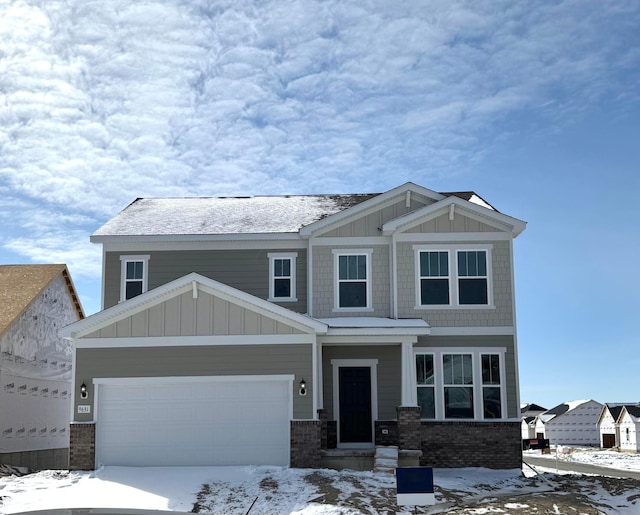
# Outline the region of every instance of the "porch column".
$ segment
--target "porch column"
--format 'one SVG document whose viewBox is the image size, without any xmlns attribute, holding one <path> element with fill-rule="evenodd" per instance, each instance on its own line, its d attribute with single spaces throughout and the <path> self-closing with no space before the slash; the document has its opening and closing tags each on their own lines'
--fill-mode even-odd
<svg viewBox="0 0 640 515">
<path fill-rule="evenodd" d="M 414 338 L 411 339 L 403 340 L 401 351 L 402 355 L 401 364 L 401 376 L 402 380 L 401 395 L 401 406 L 417 406 L 417 395 L 415 359 L 413 351 Z"/>
<path fill-rule="evenodd" d="M 315 413 L 324 408 L 323 401 L 323 347 L 321 342 L 317 341 L 316 337 L 316 355 L 315 357 L 316 361 L 314 369 L 314 413 Z"/>
</svg>

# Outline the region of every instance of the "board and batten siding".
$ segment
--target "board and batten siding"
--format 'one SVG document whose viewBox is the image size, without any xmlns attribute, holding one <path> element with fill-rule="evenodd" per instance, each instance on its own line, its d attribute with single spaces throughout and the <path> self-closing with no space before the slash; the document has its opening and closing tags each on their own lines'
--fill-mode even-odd
<svg viewBox="0 0 640 515">
<path fill-rule="evenodd" d="M 333 400 L 333 367 L 330 360 L 338 359 L 342 360 L 346 359 L 361 360 L 377 359 L 377 382 L 378 420 L 395 420 L 397 416 L 395 408 L 401 404 L 401 345 L 384 346 L 380 345 L 370 346 L 327 346 L 323 347 L 323 389 L 324 407 L 327 411 L 329 419 L 333 419 L 334 415 Z"/>
<path fill-rule="evenodd" d="M 362 316 L 385 317 L 391 316 L 390 288 L 390 247 L 386 245 L 352 246 L 343 246 L 343 248 L 356 251 L 360 248 L 364 250 L 372 249 L 371 261 L 370 280 L 373 310 L 364 312 L 357 309 L 351 310 L 345 309 L 335 310 L 336 279 L 334 267 L 335 262 L 333 250 L 340 250 L 340 247 L 320 246 L 313 246 L 313 316 L 317 318 L 352 316 Z"/>
<path fill-rule="evenodd" d="M 504 356 L 505 377 L 503 384 L 507 397 L 507 418 L 520 418 L 520 409 L 516 395 L 518 388 L 516 369 L 515 345 L 513 336 L 509 335 L 478 335 L 474 336 L 418 336 L 418 342 L 415 347 L 427 352 L 429 348 L 446 348 L 451 350 L 451 352 L 456 352 L 456 348 L 476 348 L 480 349 L 501 348 L 507 349 Z"/>
<path fill-rule="evenodd" d="M 480 307 L 465 307 L 429 309 L 416 309 L 416 293 L 417 283 L 414 245 L 421 243 L 413 242 L 402 242 L 397 244 L 398 276 L 398 312 L 400 318 L 422 317 L 433 327 L 455 327 L 468 326 L 472 327 L 487 326 L 514 326 L 513 305 L 513 298 L 514 292 L 512 282 L 510 241 L 491 241 L 486 243 L 491 244 L 493 300 L 494 308 Z M 446 249 L 452 244 L 446 243 L 439 244 L 430 242 L 429 244 L 442 249 Z M 480 242 L 468 242 L 469 245 L 476 245 Z M 456 245 L 464 245 L 466 242 L 456 242 Z"/>
<path fill-rule="evenodd" d="M 121 273 L 121 256 L 134 255 L 149 255 L 148 290 L 152 289 L 194 272 L 263 299 L 269 299 L 269 265 L 268 252 L 296 252 L 296 301 L 277 303 L 295 312 L 303 313 L 307 312 L 307 294 L 306 290 L 307 276 L 306 249 L 289 250 L 276 249 L 264 250 L 245 249 L 241 250 L 216 250 L 150 251 L 141 249 L 130 252 L 105 252 L 104 295 L 104 308 L 118 304 L 120 297 Z"/>
<path fill-rule="evenodd" d="M 76 422 L 88 422 L 93 420 L 95 410 L 93 378 L 106 378 L 200 376 L 284 375 L 291 374 L 295 376 L 293 384 L 293 416 L 297 419 L 312 419 L 313 388 L 311 364 L 312 360 L 312 344 L 299 344 L 271 345 L 241 345 L 141 347 L 97 348 L 83 348 L 77 349 L 76 359 L 77 383 L 83 382 L 89 386 L 88 397 L 84 399 L 76 398 L 75 418 Z M 299 396 L 296 385 L 303 377 L 309 390 L 306 396 Z M 77 404 L 91 405 L 91 414 L 77 414 Z"/>
<path fill-rule="evenodd" d="M 302 334 L 301 330 L 201 291 L 195 300 L 191 292 L 187 292 L 100 329 L 86 336 L 86 338 L 111 338 L 188 336 L 229 335 L 257 335 Z"/>
</svg>

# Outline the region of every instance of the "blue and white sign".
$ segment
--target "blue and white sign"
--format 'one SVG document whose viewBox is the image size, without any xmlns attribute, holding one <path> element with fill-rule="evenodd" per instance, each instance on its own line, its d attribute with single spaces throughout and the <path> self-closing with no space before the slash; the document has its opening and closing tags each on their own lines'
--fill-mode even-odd
<svg viewBox="0 0 640 515">
<path fill-rule="evenodd" d="M 397 504 L 400 506 L 416 506 L 431 505 L 435 504 L 435 500 L 433 480 L 433 469 L 429 467 L 406 467 L 396 469 L 397 493 Z"/>
</svg>

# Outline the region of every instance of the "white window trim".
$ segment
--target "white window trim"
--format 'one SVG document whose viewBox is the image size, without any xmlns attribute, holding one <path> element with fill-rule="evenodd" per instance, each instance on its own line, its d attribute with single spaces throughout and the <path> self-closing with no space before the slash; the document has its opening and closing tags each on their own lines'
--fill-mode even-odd
<svg viewBox="0 0 640 515">
<path fill-rule="evenodd" d="M 502 347 L 492 348 L 441 348 L 415 347 L 414 352 L 414 357 L 419 354 L 432 354 L 434 359 L 435 415 L 435 419 L 421 419 L 435 421 L 499 421 L 508 419 L 506 401 L 506 365 L 505 360 L 506 348 Z M 442 359 L 444 354 L 472 354 L 474 419 L 456 418 L 445 418 L 444 393 L 444 375 Z M 500 380 L 501 408 L 502 418 L 484 418 L 484 413 L 482 393 L 482 369 L 481 358 L 482 354 L 496 354 L 500 356 Z M 417 383 L 415 376 L 412 380 Z M 420 386 L 415 384 L 416 389 Z"/>
<path fill-rule="evenodd" d="M 148 289 L 148 263 L 150 259 L 150 255 L 120 255 L 121 267 L 120 297 L 120 302 L 124 302 L 126 300 L 126 270 L 128 262 L 143 262 L 142 292 L 145 293 Z"/>
<path fill-rule="evenodd" d="M 296 278 L 296 263 L 297 255 L 296 251 L 291 253 L 269 253 L 267 254 L 269 261 L 269 295 L 268 300 L 272 302 L 293 302 L 297 301 Z M 288 297 L 276 297 L 274 289 L 275 277 L 275 259 L 289 259 L 291 263 L 290 290 L 291 295 Z"/>
<path fill-rule="evenodd" d="M 489 244 L 458 244 L 454 245 L 414 245 L 415 289 L 415 310 L 466 309 L 495 309 L 493 294 L 493 287 L 492 254 L 493 245 Z M 485 251 L 487 254 L 487 304 L 459 304 L 458 284 L 457 255 L 458 251 Z M 420 252 L 447 252 L 448 256 L 449 270 L 449 304 L 443 304 L 425 305 L 421 304 L 421 286 L 420 263 Z"/>
<path fill-rule="evenodd" d="M 332 252 L 334 256 L 334 312 L 373 312 L 372 299 L 371 277 L 372 273 L 371 265 L 373 249 L 333 249 Z M 365 307 L 340 307 L 339 302 L 339 256 L 352 256 L 354 255 L 364 255 L 366 258 L 366 281 L 367 298 Z"/>
</svg>

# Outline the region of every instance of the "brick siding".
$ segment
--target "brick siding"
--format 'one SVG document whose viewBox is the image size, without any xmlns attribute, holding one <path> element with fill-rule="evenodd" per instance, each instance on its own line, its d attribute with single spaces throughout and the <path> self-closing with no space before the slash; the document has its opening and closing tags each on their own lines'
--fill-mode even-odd
<svg viewBox="0 0 640 515">
<path fill-rule="evenodd" d="M 398 445 L 400 450 L 416 450 L 421 448 L 421 434 L 420 423 L 421 407 L 414 407 L 398 406 L 396 409 L 397 413 L 398 433 Z"/>
<path fill-rule="evenodd" d="M 519 469 L 522 465 L 521 438 L 521 429 L 520 422 L 453 422 L 421 421 L 421 448 L 423 455 L 419 465 L 440 468 L 484 467 L 494 469 Z"/>
<path fill-rule="evenodd" d="M 290 448 L 290 466 L 293 468 L 320 468 L 321 464 L 322 420 L 313 420 L 295 421 L 291 421 Z"/>
<path fill-rule="evenodd" d="M 70 429 L 69 470 L 95 470 L 95 424 L 90 424 L 71 424 Z"/>
</svg>

